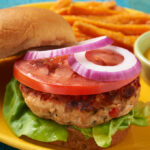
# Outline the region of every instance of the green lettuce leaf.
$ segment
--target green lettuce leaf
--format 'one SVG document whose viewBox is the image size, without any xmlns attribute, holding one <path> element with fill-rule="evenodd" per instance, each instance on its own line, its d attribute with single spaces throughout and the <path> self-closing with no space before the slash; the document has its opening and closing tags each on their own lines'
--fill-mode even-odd
<svg viewBox="0 0 150 150">
<path fill-rule="evenodd" d="M 134 115 L 132 122 L 134 125 L 142 126 L 146 126 L 150 124 L 149 121 L 149 117 L 147 116 L 150 116 L 150 103 L 148 102 L 149 103 L 144 103 L 140 101 L 139 101 L 135 108 L 133 109 Z"/>
<path fill-rule="evenodd" d="M 112 135 L 114 135 L 118 130 L 122 130 L 128 128 L 130 125 L 132 121 L 133 114 L 131 111 L 129 114 L 122 117 L 116 119 L 112 119 L 112 120 L 106 123 L 93 127 L 93 135 L 94 139 L 96 142 L 98 146 L 105 148 L 111 145 Z"/>
<path fill-rule="evenodd" d="M 132 124 L 140 126 L 146 126 L 150 124 L 149 122 L 150 110 L 150 103 L 144 103 L 140 101 L 139 101 L 135 108 L 128 114 L 119 118 L 113 119 L 110 121 L 101 125 L 100 125 L 93 127 L 93 136 L 98 146 L 105 148 L 109 146 L 110 146 L 112 138 L 112 134 L 113 136 L 118 130 L 122 130 L 127 128 Z"/>
<path fill-rule="evenodd" d="M 12 130 L 17 136 L 21 136 L 24 135 L 31 138 L 39 141 L 48 142 L 57 141 L 55 140 L 63 141 L 67 141 L 68 134 L 67 130 L 67 126 L 57 124 L 57 123 L 51 120 L 40 119 L 40 118 L 36 116 L 29 110 L 24 101 L 21 93 L 19 88 L 19 84 L 16 79 L 12 79 L 8 85 L 7 86 L 4 100 L 3 109 L 4 118 Z M 105 148 L 109 146 L 111 144 L 112 136 L 119 130 L 123 130 L 127 128 L 132 124 L 141 126 L 145 126 L 149 125 L 149 121 L 148 116 L 150 116 L 150 103 L 148 103 L 138 102 L 138 103 L 134 109 L 128 114 L 119 118 L 113 119 L 110 121 L 106 123 L 99 125 L 96 126 L 92 128 L 80 128 L 73 126 L 71 127 L 82 133 L 87 139 L 91 137 L 93 137 L 96 142 L 98 146 Z"/>
<path fill-rule="evenodd" d="M 22 96 L 21 92 L 20 92 L 18 83 L 16 79 L 12 79 L 8 85 L 7 86 L 4 101 L 3 107 L 3 111 L 4 117 L 6 121 L 9 125 L 14 133 L 18 136 L 20 136 L 24 135 L 33 139 L 40 141 L 46 142 L 50 142 L 58 140 L 63 141 L 67 141 L 68 134 L 66 126 L 63 126 L 58 124 L 53 121 L 49 120 L 41 119 L 33 114 L 28 108 L 25 103 Z"/>
</svg>

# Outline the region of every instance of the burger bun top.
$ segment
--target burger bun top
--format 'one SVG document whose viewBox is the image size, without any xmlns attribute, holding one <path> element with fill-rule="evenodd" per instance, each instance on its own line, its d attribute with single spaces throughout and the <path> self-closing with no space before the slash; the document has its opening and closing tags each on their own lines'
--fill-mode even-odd
<svg viewBox="0 0 150 150">
<path fill-rule="evenodd" d="M 49 10 L 41 8 L 25 7 L 14 7 L 12 8 L 1 9 L 0 12 L 0 58 L 4 58 L 25 50 L 37 47 L 50 46 L 54 46 L 71 45 L 76 42 L 73 32 L 69 24 L 59 15 Z"/>
</svg>

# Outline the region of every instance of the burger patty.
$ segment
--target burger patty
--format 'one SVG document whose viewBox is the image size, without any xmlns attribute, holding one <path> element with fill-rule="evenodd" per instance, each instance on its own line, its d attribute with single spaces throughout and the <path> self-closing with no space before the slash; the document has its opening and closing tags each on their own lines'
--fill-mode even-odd
<svg viewBox="0 0 150 150">
<path fill-rule="evenodd" d="M 133 108 L 136 104 L 139 96 L 140 87 L 139 83 L 139 79 L 138 78 L 134 80 L 134 81 L 127 85 L 117 90 L 112 91 L 104 93 L 92 95 L 71 96 L 69 95 L 56 95 L 49 93 L 45 93 L 38 91 L 32 89 L 22 84 L 20 84 L 20 88 L 21 90 L 26 103 L 33 113 L 38 116 L 42 118 L 48 119 L 52 119 L 60 124 L 67 125 L 74 125 L 81 128 L 93 127 L 93 126 L 107 122 L 113 118 L 115 118 L 128 114 Z"/>
</svg>

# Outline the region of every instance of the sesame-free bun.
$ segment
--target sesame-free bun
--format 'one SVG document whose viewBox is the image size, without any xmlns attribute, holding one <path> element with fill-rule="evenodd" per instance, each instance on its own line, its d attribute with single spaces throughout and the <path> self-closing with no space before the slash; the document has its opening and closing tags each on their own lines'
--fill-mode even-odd
<svg viewBox="0 0 150 150">
<path fill-rule="evenodd" d="M 0 11 L 0 58 L 2 58 L 10 56 L 24 50 L 29 49 L 36 47 L 51 46 L 55 46 L 70 45 L 76 42 L 73 32 L 69 24 L 59 15 L 49 10 L 43 9 L 43 8 L 21 7 L 12 7 L 14 8 L 10 8 L 2 9 Z"/>
<path fill-rule="evenodd" d="M 83 134 L 82 134 L 78 131 L 70 127 L 68 127 L 68 138 L 67 142 L 58 141 L 54 142 L 51 143 L 51 144 L 74 150 L 103 150 L 105 149 L 98 146 L 97 145 L 93 138 L 86 139 Z M 126 136 L 127 135 L 130 128 L 130 126 L 124 130 L 118 130 L 112 137 L 111 147 L 112 146 L 113 146 L 121 142 Z"/>
</svg>

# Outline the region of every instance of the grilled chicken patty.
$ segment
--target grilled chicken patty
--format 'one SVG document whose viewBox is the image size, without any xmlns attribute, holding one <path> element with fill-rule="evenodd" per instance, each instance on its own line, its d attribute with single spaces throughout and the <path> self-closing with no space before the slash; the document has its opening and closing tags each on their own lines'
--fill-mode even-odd
<svg viewBox="0 0 150 150">
<path fill-rule="evenodd" d="M 32 89 L 22 84 L 20 84 L 20 88 L 21 90 L 26 103 L 33 113 L 38 116 L 42 118 L 51 119 L 59 123 L 59 124 L 68 125 L 74 125 L 81 128 L 93 127 L 93 126 L 107 122 L 113 118 L 115 118 L 128 114 L 133 108 L 136 104 L 138 99 L 140 87 L 139 83 L 139 79 L 138 78 L 129 84 L 117 90 L 112 91 L 104 93 L 92 95 L 77 96 L 61 95 L 56 95 L 49 93 L 43 93 Z"/>
</svg>

